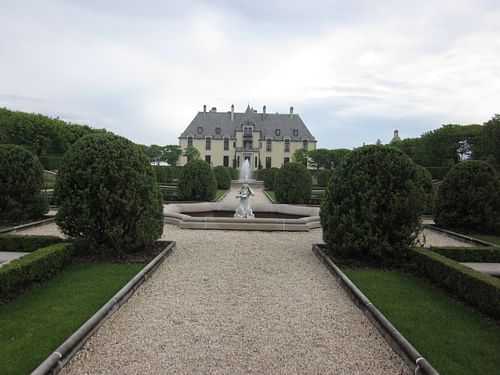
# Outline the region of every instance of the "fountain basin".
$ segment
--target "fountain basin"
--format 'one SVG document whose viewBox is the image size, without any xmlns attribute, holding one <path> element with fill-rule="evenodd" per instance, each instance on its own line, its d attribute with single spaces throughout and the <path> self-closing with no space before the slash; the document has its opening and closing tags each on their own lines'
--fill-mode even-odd
<svg viewBox="0 0 500 375">
<path fill-rule="evenodd" d="M 169 204 L 164 207 L 164 223 L 174 224 L 184 229 L 204 229 L 237 230 L 280 231 L 308 231 L 311 229 L 321 227 L 318 207 L 312 207 L 282 204 L 274 204 L 270 205 L 263 215 L 268 217 L 259 217 L 260 212 L 254 210 L 255 218 L 250 219 L 227 216 L 227 207 L 225 210 L 219 203 L 204 202 L 200 203 Z"/>
</svg>

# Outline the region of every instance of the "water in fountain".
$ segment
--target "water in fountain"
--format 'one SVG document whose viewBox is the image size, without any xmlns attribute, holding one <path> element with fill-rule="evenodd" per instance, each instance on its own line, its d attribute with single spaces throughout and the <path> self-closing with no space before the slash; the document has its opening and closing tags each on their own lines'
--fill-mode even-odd
<svg viewBox="0 0 500 375">
<path fill-rule="evenodd" d="M 252 176 L 252 173 L 249 160 L 247 159 L 245 159 L 240 168 L 240 174 L 239 179 L 242 181 L 247 181 L 251 180 Z"/>
</svg>

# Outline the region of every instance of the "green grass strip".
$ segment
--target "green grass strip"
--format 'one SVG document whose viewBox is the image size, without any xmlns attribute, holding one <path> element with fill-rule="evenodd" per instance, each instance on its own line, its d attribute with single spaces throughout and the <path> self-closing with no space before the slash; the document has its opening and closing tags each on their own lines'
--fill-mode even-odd
<svg viewBox="0 0 500 375">
<path fill-rule="evenodd" d="M 29 373 L 33 370 L 103 305 L 142 268 L 143 264 L 90 264 L 69 266 L 49 280 L 29 291 L 10 304 L 0 308 L 0 374 L 24 374 Z"/>
<path fill-rule="evenodd" d="M 500 326 L 482 317 L 478 312 L 451 298 L 441 291 L 429 285 L 416 277 L 393 272 L 369 270 L 358 270 L 346 269 L 345 273 L 412 344 L 441 374 L 453 375 L 490 374 L 498 373 L 500 366 Z"/>
<path fill-rule="evenodd" d="M 473 234 L 472 237 L 494 244 L 498 246 L 500 246 L 500 236 L 491 235 L 487 235 Z"/>
<path fill-rule="evenodd" d="M 267 194 L 271 199 L 273 203 L 277 203 L 276 196 L 275 197 L 275 192 L 273 191 L 266 191 L 268 190 L 265 191 Z"/>
<path fill-rule="evenodd" d="M 222 195 L 228 190 L 226 189 L 222 189 L 217 190 L 215 197 L 212 200 L 212 202 L 215 202 L 222 197 Z"/>
</svg>

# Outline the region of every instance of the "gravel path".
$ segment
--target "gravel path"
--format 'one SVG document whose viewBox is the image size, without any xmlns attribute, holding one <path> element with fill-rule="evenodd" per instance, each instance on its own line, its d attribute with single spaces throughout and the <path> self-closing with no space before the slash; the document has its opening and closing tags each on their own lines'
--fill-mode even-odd
<svg viewBox="0 0 500 375">
<path fill-rule="evenodd" d="M 223 374 L 256 373 L 410 374 L 409 370 L 400 358 L 393 352 L 371 324 L 312 253 L 310 244 L 321 241 L 321 230 L 298 233 L 182 230 L 166 224 L 163 238 L 177 240 L 177 248 L 148 281 L 140 287 L 127 303 L 104 324 L 64 369 L 65 374 L 115 374 L 218 373 Z M 44 228 L 54 235 L 57 231 L 53 224 L 42 228 L 33 228 L 39 233 Z"/>
</svg>

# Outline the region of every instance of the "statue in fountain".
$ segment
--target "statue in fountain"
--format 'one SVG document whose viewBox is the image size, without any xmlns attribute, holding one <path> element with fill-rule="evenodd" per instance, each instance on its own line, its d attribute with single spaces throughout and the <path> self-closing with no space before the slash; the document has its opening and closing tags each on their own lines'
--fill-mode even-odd
<svg viewBox="0 0 500 375">
<path fill-rule="evenodd" d="M 234 217 L 239 218 L 254 218 L 255 216 L 251 208 L 249 200 L 250 196 L 255 194 L 249 185 L 245 183 L 241 187 L 239 193 L 235 196 L 241 200 L 238 207 L 235 211 Z"/>
</svg>

